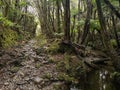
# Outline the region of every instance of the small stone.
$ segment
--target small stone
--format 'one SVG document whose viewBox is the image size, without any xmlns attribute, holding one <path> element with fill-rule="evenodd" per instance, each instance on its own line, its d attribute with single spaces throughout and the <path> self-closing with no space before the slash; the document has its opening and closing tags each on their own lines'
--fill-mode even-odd
<svg viewBox="0 0 120 90">
<path fill-rule="evenodd" d="M 35 77 L 34 80 L 35 83 L 37 84 L 42 82 L 43 80 L 43 79 L 39 77 Z"/>
<path fill-rule="evenodd" d="M 17 81 L 16 84 L 18 85 L 22 85 L 26 83 L 23 81 Z"/>
<path fill-rule="evenodd" d="M 20 90 L 18 87 L 16 90 Z"/>
<path fill-rule="evenodd" d="M 25 76 L 23 72 L 19 72 L 19 73 L 21 76 Z"/>
<path fill-rule="evenodd" d="M 26 77 L 25 80 L 28 81 L 31 79 L 28 77 Z"/>
<path fill-rule="evenodd" d="M 7 82 L 5 82 L 4 85 L 7 86 L 10 84 Z"/>
</svg>

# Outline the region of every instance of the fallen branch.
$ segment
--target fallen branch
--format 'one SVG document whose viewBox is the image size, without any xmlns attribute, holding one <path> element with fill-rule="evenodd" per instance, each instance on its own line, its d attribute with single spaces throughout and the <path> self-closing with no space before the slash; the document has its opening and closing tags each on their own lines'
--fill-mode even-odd
<svg viewBox="0 0 120 90">
<path fill-rule="evenodd" d="M 93 58 L 95 59 L 91 60 L 91 63 L 97 64 L 107 62 L 105 61 L 110 61 L 110 58 Z"/>
</svg>

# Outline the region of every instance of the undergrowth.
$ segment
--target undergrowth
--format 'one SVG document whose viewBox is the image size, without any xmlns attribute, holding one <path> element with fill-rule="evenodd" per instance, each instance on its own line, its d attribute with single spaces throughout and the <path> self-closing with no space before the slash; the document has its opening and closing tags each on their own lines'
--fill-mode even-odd
<svg viewBox="0 0 120 90">
<path fill-rule="evenodd" d="M 40 35 L 35 37 L 36 42 L 37 40 L 36 46 L 41 47 L 43 47 L 47 42 L 45 35 L 41 34 Z"/>
<path fill-rule="evenodd" d="M 63 59 L 59 61 L 57 65 L 57 70 L 61 72 L 63 72 L 57 77 L 61 80 L 63 80 L 69 83 L 78 83 L 80 76 L 84 73 L 84 69 L 82 67 L 82 62 L 79 60 L 78 59 L 76 56 L 71 55 L 67 53 L 65 53 L 63 58 L 61 58 Z"/>
<path fill-rule="evenodd" d="M 3 31 L 0 33 L 0 45 L 4 48 L 12 47 L 13 46 L 17 44 L 18 35 L 17 32 L 14 31 L 9 29 L 7 31 L 7 29 Z"/>
</svg>

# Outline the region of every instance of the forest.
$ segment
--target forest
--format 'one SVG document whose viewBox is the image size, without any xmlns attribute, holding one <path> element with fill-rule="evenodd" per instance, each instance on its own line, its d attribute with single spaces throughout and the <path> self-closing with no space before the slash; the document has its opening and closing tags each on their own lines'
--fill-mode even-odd
<svg viewBox="0 0 120 90">
<path fill-rule="evenodd" d="M 119 90 L 120 86 L 120 0 L 0 0 L 0 90 Z"/>
</svg>

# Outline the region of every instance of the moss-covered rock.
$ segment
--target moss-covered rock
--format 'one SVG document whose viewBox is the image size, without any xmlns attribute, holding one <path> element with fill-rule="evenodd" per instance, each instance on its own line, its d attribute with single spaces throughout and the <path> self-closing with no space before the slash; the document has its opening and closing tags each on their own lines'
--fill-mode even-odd
<svg viewBox="0 0 120 90">
<path fill-rule="evenodd" d="M 17 32 L 14 31 L 9 29 L 7 31 L 7 29 L 3 31 L 0 33 L 0 46 L 4 47 L 2 48 L 7 48 L 17 44 L 17 41 L 16 43 L 18 36 Z"/>
</svg>

